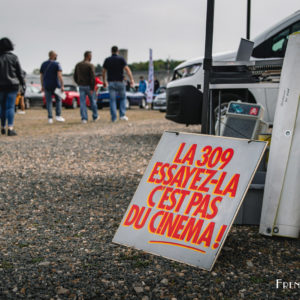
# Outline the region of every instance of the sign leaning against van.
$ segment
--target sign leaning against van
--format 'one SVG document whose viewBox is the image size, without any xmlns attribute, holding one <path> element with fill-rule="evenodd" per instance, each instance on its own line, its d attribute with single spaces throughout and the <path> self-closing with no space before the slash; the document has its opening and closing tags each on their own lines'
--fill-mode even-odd
<svg viewBox="0 0 300 300">
<path fill-rule="evenodd" d="M 205 269 L 211 270 L 224 242 L 261 159 L 266 146 L 266 142 L 252 141 L 242 139 L 183 133 L 165 132 L 162 137 L 115 235 L 113 242 L 143 250 L 148 252 Z"/>
</svg>

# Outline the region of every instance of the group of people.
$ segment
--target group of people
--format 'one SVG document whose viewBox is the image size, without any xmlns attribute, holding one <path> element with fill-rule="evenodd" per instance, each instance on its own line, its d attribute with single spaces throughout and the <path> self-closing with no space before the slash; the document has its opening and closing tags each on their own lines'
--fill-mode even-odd
<svg viewBox="0 0 300 300">
<path fill-rule="evenodd" d="M 84 54 L 84 59 L 75 65 L 74 80 L 79 85 L 80 101 L 80 110 L 81 120 L 83 124 L 87 123 L 88 117 L 86 102 L 86 96 L 90 100 L 93 122 L 99 119 L 96 101 L 96 96 L 95 87 L 99 83 L 108 88 L 110 99 L 111 122 L 117 122 L 117 96 L 120 102 L 119 115 L 120 120 L 128 121 L 126 114 L 126 84 L 124 81 L 124 71 L 128 74 L 130 87 L 134 87 L 134 80 L 131 71 L 124 58 L 118 54 L 118 47 L 114 45 L 111 49 L 111 55 L 105 59 L 103 66 L 102 74 L 103 82 L 96 77 L 94 67 L 91 63 L 92 57 L 92 52 L 87 50 Z M 14 50 L 13 43 L 7 38 L 0 39 L 0 104 L 1 134 L 11 136 L 18 135 L 14 129 L 14 122 L 15 106 L 17 94 L 20 89 L 25 91 L 25 76 L 17 56 L 11 52 Z M 57 59 L 57 55 L 55 51 L 49 51 L 49 59 L 42 63 L 40 70 L 40 77 L 42 90 L 45 94 L 48 117 L 48 123 L 52 125 L 53 121 L 52 102 L 54 97 L 56 102 L 55 115 L 56 122 L 64 122 L 65 120 L 61 114 L 62 102 L 62 98 L 64 90 L 64 85 L 61 66 Z"/>
<path fill-rule="evenodd" d="M 111 49 L 111 56 L 105 59 L 102 72 L 103 82 L 95 76 L 95 71 L 94 66 L 91 62 L 92 58 L 92 51 L 85 51 L 83 60 L 76 64 L 74 74 L 74 80 L 79 87 L 80 101 L 80 108 L 81 120 L 83 124 L 87 123 L 88 117 L 86 102 L 86 97 L 88 97 L 91 105 L 93 122 L 99 119 L 96 101 L 96 95 L 95 86 L 102 83 L 104 87 L 108 87 L 110 98 L 110 109 L 112 122 L 117 122 L 117 96 L 120 100 L 120 109 L 119 116 L 120 120 L 128 120 L 126 113 L 126 85 L 124 82 L 124 71 L 126 72 L 130 80 L 130 85 L 134 87 L 134 80 L 131 71 L 124 58 L 118 55 L 118 47 L 114 45 Z M 64 86 L 62 74 L 62 69 L 59 63 L 56 60 L 58 55 L 53 51 L 49 51 L 49 59 L 43 63 L 40 69 L 42 90 L 45 91 L 46 105 L 48 112 L 48 121 L 51 125 L 53 122 L 52 111 L 52 97 L 55 96 L 56 106 L 56 120 L 63 123 L 65 120 L 61 115 L 61 97 L 58 95 L 64 90 Z"/>
</svg>

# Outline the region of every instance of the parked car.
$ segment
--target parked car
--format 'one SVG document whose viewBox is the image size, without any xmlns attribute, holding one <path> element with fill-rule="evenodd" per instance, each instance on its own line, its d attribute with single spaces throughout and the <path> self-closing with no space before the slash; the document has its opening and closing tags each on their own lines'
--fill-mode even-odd
<svg viewBox="0 0 300 300">
<path fill-rule="evenodd" d="M 131 106 L 138 106 L 141 108 L 145 108 L 146 106 L 146 97 L 144 93 L 136 91 L 135 90 L 134 88 L 130 88 L 130 90 L 126 92 L 126 100 L 127 98 L 126 104 L 128 107 L 129 108 Z"/>
<path fill-rule="evenodd" d="M 165 86 L 160 86 L 153 95 L 154 97 L 154 98 L 158 95 L 166 92 L 167 87 Z"/>
<path fill-rule="evenodd" d="M 24 100 L 26 109 L 30 108 L 31 107 L 40 107 L 43 105 L 43 101 L 44 93 L 39 89 L 35 86 L 31 85 L 28 85 L 26 88 L 24 96 Z"/>
<path fill-rule="evenodd" d="M 64 85 L 64 92 L 66 96 L 65 99 L 62 99 L 62 106 L 66 107 L 67 108 L 72 108 L 74 109 L 80 106 L 80 96 L 78 87 L 75 85 Z M 86 102 L 88 107 L 90 107 L 90 102 L 88 97 L 86 97 Z M 43 97 L 43 102 L 45 108 L 46 106 L 46 101 L 45 97 Z M 55 104 L 55 100 L 54 96 L 52 96 L 53 100 L 54 105 Z"/>
<path fill-rule="evenodd" d="M 153 95 L 153 100 L 151 104 L 151 109 L 155 109 L 153 107 L 153 105 L 155 99 L 158 95 L 166 92 L 166 86 L 160 86 Z"/>
<path fill-rule="evenodd" d="M 166 97 L 166 93 L 165 92 L 160 94 L 159 94 L 154 98 L 153 103 L 152 109 L 155 110 L 159 110 L 161 112 L 165 112 L 167 107 Z"/>
<path fill-rule="evenodd" d="M 66 107 L 67 108 L 72 108 L 74 109 L 80 106 L 80 99 L 79 90 L 77 86 L 73 85 L 64 85 L 64 91 L 66 95 L 66 98 L 62 100 L 62 105 Z"/>
<path fill-rule="evenodd" d="M 145 94 L 136 91 L 134 88 L 130 88 L 130 90 L 126 92 L 126 108 L 128 109 L 132 106 L 138 106 L 141 108 L 145 108 L 146 106 L 146 98 Z M 97 94 L 97 105 L 100 110 L 104 107 L 108 107 L 110 102 L 110 98 L 108 89 L 102 86 L 98 89 Z M 120 98 L 118 96 L 117 98 L 117 105 L 119 108 L 119 102 Z"/>
</svg>

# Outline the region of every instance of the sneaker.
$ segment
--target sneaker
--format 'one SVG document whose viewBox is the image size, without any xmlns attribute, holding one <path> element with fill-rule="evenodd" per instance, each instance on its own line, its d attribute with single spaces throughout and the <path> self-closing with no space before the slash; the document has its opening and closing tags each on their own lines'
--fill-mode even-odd
<svg viewBox="0 0 300 300">
<path fill-rule="evenodd" d="M 94 122 L 98 121 L 100 119 L 98 115 L 97 118 L 93 119 Z"/>
<path fill-rule="evenodd" d="M 127 116 L 122 116 L 124 117 L 120 117 L 120 120 L 127 121 L 129 120 Z"/>
<path fill-rule="evenodd" d="M 23 111 L 19 111 L 16 113 L 21 114 L 25 114 L 27 112 Z"/>
<path fill-rule="evenodd" d="M 112 123 L 116 123 L 117 121 L 117 119 L 113 120 L 112 119 Z"/>
<path fill-rule="evenodd" d="M 1 134 L 4 135 L 6 134 L 6 132 L 5 128 L 1 128 Z"/>
<path fill-rule="evenodd" d="M 8 129 L 7 134 L 9 136 L 15 136 L 18 134 L 12 129 Z"/>
<path fill-rule="evenodd" d="M 82 124 L 87 124 L 87 120 L 83 119 L 82 122 Z"/>
<path fill-rule="evenodd" d="M 61 122 L 65 122 L 65 119 L 61 116 L 56 116 L 56 121 Z"/>
<path fill-rule="evenodd" d="M 51 118 L 49 118 L 48 121 L 49 124 L 53 124 L 53 119 Z"/>
</svg>

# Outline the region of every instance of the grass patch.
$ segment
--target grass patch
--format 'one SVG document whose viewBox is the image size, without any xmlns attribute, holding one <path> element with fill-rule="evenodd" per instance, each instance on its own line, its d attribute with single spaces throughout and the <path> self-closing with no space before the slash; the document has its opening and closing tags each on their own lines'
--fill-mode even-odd
<svg viewBox="0 0 300 300">
<path fill-rule="evenodd" d="M 33 264 L 42 262 L 44 259 L 43 257 L 36 257 L 32 259 L 30 263 L 32 263 Z"/>
<path fill-rule="evenodd" d="M 0 268 L 5 269 L 12 269 L 13 268 L 13 264 L 7 261 L 4 261 L 0 262 Z"/>
</svg>

